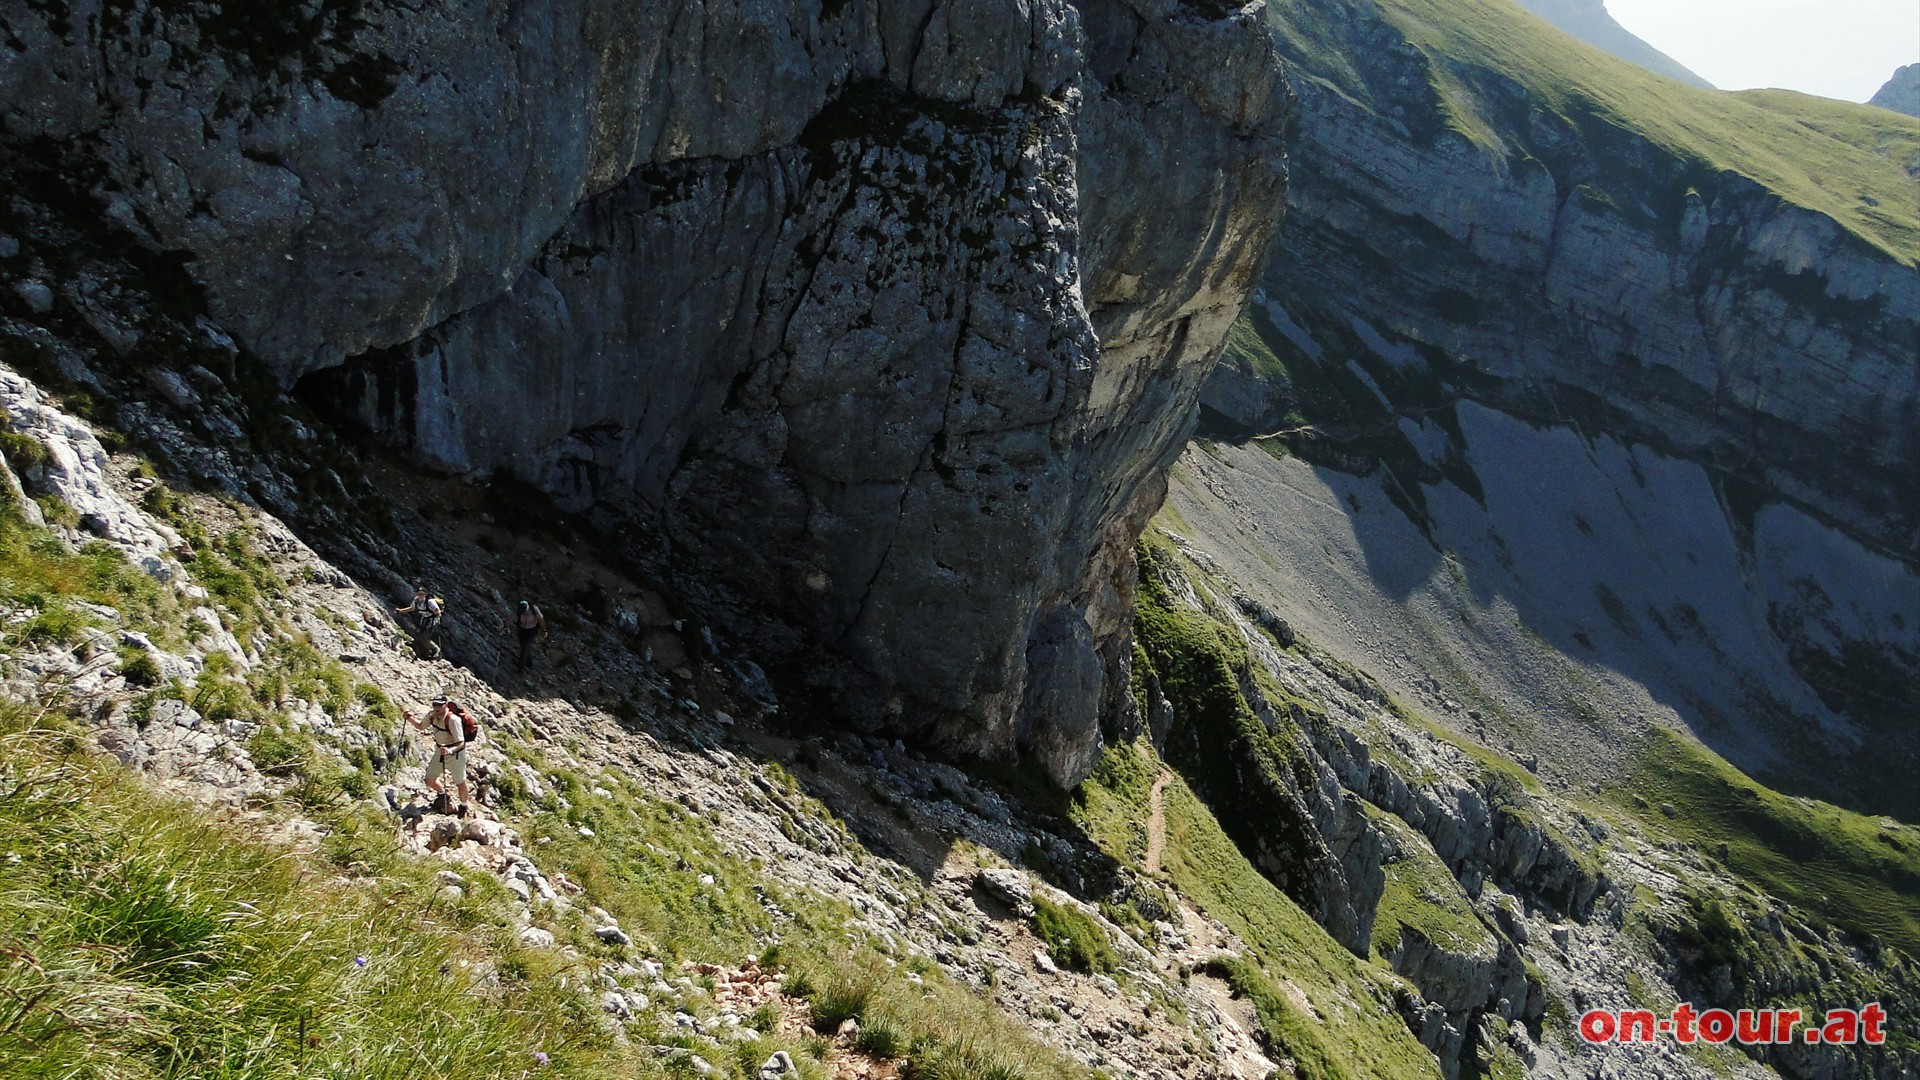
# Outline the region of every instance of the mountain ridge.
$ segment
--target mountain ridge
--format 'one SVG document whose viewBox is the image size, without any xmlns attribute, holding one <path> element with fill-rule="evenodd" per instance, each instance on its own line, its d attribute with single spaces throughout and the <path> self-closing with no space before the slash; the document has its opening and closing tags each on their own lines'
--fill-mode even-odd
<svg viewBox="0 0 1920 1080">
<path fill-rule="evenodd" d="M 1916 295 L 1910 212 L 1920 201 L 1914 131 L 1889 112 L 1782 92 L 1711 93 L 1677 86 L 1549 34 L 1508 6 L 1327 0 L 1276 12 L 1276 30 L 1302 105 L 1288 209 L 1275 260 L 1204 393 L 1202 438 L 1176 469 L 1162 523 L 1226 607 L 1336 669 L 1370 677 L 1401 711 L 1487 753 L 1480 798 L 1518 786 L 1545 812 L 1578 810 L 1564 836 L 1598 838 L 1607 878 L 1595 924 L 1681 918 L 1636 941 L 1588 941 L 1578 969 L 1720 1007 L 1752 1007 L 1796 992 L 1792 952 L 1763 943 L 1768 910 L 1836 920 L 1890 947 L 1853 993 L 1895 993 L 1920 911 L 1901 833 L 1919 814 L 1905 782 L 1920 754 L 1905 719 L 1920 698 L 1920 647 L 1905 611 L 1920 600 L 1910 492 Z M 1307 815 L 1325 849 L 1356 852 L 1423 821 L 1372 777 L 1336 764 L 1354 742 L 1385 759 L 1387 739 L 1321 694 L 1273 713 L 1275 737 L 1310 742 L 1347 792 L 1395 815 L 1358 838 L 1329 814 Z M 1458 1033 L 1487 1023 L 1468 987 L 1493 983 L 1474 972 L 1475 949 L 1391 949 L 1396 932 L 1471 941 L 1452 909 L 1405 908 L 1391 888 L 1375 904 L 1374 942 Z M 1887 1058 L 1781 1049 L 1749 1053 L 1753 1075 L 1893 1077 L 1909 1067 Z M 1710 856 L 1654 885 L 1631 885 L 1646 864 L 1621 837 L 1640 834 Z M 1604 1055 L 1555 1061 L 1549 1041 L 1537 1042 L 1528 1072 L 1586 1077 L 1623 1064 Z M 1836 403 L 1827 376 L 1874 385 L 1840 416 L 1809 418 Z M 1429 830 L 1426 841 L 1469 896 L 1481 878 Z M 1625 973 L 1651 941 L 1663 990 Z M 1630 1066 L 1651 1076 L 1742 1065 L 1664 1062 Z M 1325 889 L 1304 869 L 1284 868 L 1303 905 Z M 1500 911 L 1468 905 L 1479 925 L 1500 941 Z M 1508 936 L 1559 987 L 1579 985 Z M 1742 942 L 1709 947 L 1724 914 Z M 1277 830 L 1269 845 L 1317 851 Z M 1830 179 L 1809 167 L 1838 150 Z"/>
<path fill-rule="evenodd" d="M 1920 63 L 1900 67 L 1870 100 L 1869 104 L 1912 116 L 1920 116 Z"/>
<path fill-rule="evenodd" d="M 1519 0 L 1520 6 L 1580 40 L 1662 76 L 1703 89 L 1713 89 L 1712 84 L 1669 56 L 1626 29 L 1615 19 L 1602 0 Z"/>
</svg>

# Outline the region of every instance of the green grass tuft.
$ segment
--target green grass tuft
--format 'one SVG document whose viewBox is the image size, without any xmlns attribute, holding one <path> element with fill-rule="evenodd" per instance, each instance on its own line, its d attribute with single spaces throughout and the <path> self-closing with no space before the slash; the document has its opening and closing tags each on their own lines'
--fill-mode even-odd
<svg viewBox="0 0 1920 1080">
<path fill-rule="evenodd" d="M 190 569 L 193 580 L 206 589 L 227 613 L 229 627 L 242 642 L 247 642 L 263 627 L 273 625 L 276 621 L 266 605 L 267 599 L 283 595 L 286 585 L 274 571 L 269 560 L 255 551 L 245 529 L 234 529 L 214 539 L 195 524 L 181 529 L 195 555 Z"/>
<path fill-rule="evenodd" d="M 158 662 L 151 652 L 134 646 L 122 646 L 117 651 L 120 658 L 119 673 L 130 687 L 149 688 L 159 685 L 165 680 Z"/>
<path fill-rule="evenodd" d="M 247 749 L 256 767 L 266 775 L 283 778 L 298 775 L 313 761 L 316 750 L 311 740 L 283 725 L 265 724 L 248 739 Z"/>
<path fill-rule="evenodd" d="M 1085 973 L 1111 973 L 1118 968 L 1118 960 L 1104 931 L 1096 921 L 1081 911 L 1066 905 L 1056 904 L 1042 897 L 1034 897 L 1034 925 L 1036 933 L 1046 945 L 1054 960 L 1069 969 Z"/>
<path fill-rule="evenodd" d="M 544 1051 L 553 1077 L 607 1078 L 660 1076 L 650 1057 L 614 1046 L 580 993 L 566 991 L 552 962 L 519 947 L 503 912 L 480 907 L 454 911 L 439 901 L 430 863 L 380 859 L 377 875 L 348 880 L 326 871 L 326 852 L 310 858 L 264 843 L 183 803 L 157 795 L 108 765 L 75 754 L 66 733 L 31 729 L 15 707 L 0 726 L 0 856 L 8 866 L 0 881 L 0 1056 L 11 1079 L 105 1076 L 169 1078 L 413 1077 L 482 1078 L 522 1075 Z"/>
<path fill-rule="evenodd" d="M 27 472 L 45 463 L 50 457 L 47 447 L 32 436 L 10 430 L 0 425 L 0 455 L 16 474 Z"/>
<path fill-rule="evenodd" d="M 907 1033 L 896 1021 L 884 1014 L 871 1015 L 860 1028 L 854 1044 L 860 1052 L 879 1059 L 891 1059 L 900 1057 L 907 1051 L 909 1042 Z"/>
<path fill-rule="evenodd" d="M 847 964 L 833 965 L 820 974 L 803 978 L 801 994 L 808 999 L 811 1009 L 811 1020 L 816 1030 L 825 1033 L 832 1033 L 847 1020 L 859 1018 L 867 1012 L 880 988 L 889 974 L 877 957 L 870 957 L 865 965 Z"/>
<path fill-rule="evenodd" d="M 77 601 L 116 609 L 130 627 L 158 631 L 172 626 L 178 620 L 179 604 L 172 594 L 130 564 L 118 549 L 102 541 L 91 542 L 74 551 L 67 548 L 47 530 L 29 524 L 16 505 L 0 506 L 0 608 L 35 611 L 35 615 L 12 631 L 29 641 L 46 644 L 72 644 L 97 619 L 72 607 Z"/>
</svg>

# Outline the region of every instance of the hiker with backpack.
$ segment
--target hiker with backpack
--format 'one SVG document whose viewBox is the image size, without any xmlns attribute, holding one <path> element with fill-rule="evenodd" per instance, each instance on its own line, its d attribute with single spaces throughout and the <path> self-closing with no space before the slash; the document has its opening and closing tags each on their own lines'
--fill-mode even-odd
<svg viewBox="0 0 1920 1080">
<path fill-rule="evenodd" d="M 459 798 L 458 815 L 465 816 L 468 809 L 469 788 L 465 752 L 478 735 L 478 723 L 464 707 L 443 696 L 433 700 L 432 707 L 423 719 L 417 721 L 410 711 L 403 712 L 403 719 L 417 730 L 432 737 L 435 743 L 436 754 L 425 773 L 425 785 L 438 795 L 435 806 L 437 812 L 445 812 L 442 805 L 447 796 L 443 775 L 451 774 Z"/>
<path fill-rule="evenodd" d="M 444 601 L 433 595 L 424 586 L 417 589 L 412 602 L 406 607 L 393 609 L 397 615 L 410 616 L 412 624 L 412 643 L 416 654 L 424 658 L 430 658 L 437 655 L 438 649 L 433 639 L 438 629 L 445 610 Z"/>
<path fill-rule="evenodd" d="M 518 635 L 519 651 L 516 666 L 521 670 L 529 670 L 533 665 L 533 647 L 540 632 L 545 629 L 544 616 L 538 607 L 523 599 L 518 602 L 517 610 L 510 620 Z"/>
</svg>

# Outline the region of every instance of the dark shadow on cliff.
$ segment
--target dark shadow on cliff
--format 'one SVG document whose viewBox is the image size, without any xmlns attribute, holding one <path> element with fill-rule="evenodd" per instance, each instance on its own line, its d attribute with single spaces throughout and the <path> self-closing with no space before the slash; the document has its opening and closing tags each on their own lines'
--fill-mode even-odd
<svg viewBox="0 0 1920 1080">
<path fill-rule="evenodd" d="M 149 458 L 161 481 L 142 505 L 164 520 L 181 510 L 168 491 L 191 491 L 270 512 L 326 561 L 299 584 L 303 590 L 365 590 L 350 603 L 395 653 L 378 657 L 382 667 L 407 673 L 388 686 L 411 697 L 496 691 L 509 702 L 505 715 L 480 717 L 506 737 L 546 744 L 564 761 L 567 739 L 601 737 L 615 727 L 633 739 L 652 738 L 682 756 L 782 766 L 748 770 L 753 777 L 791 775 L 873 853 L 924 882 L 972 886 L 976 843 L 1013 866 L 1032 865 L 1056 884 L 1097 901 L 1118 870 L 1059 808 L 1065 794 L 1031 785 L 1031 775 L 976 766 L 972 775 L 893 743 L 845 734 L 832 711 L 810 701 L 805 671 L 762 671 L 752 651 L 710 629 L 694 610 L 635 567 L 631 549 L 641 541 L 556 512 L 530 485 L 427 473 L 351 427 L 337 426 L 270 376 L 264 366 L 203 318 L 208 306 L 185 258 L 152 249 L 102 215 L 94 199 L 79 193 L 91 174 L 57 147 L 41 146 L 43 158 L 0 160 L 0 277 L 43 289 L 0 289 L 0 358 L 95 427 L 107 448 Z M 402 652 L 403 631 L 387 608 L 405 604 L 421 585 L 447 600 L 442 662 L 415 661 Z M 531 671 L 518 671 L 509 613 L 521 597 L 540 603 L 554 632 Z M 790 838 L 817 851 L 834 844 L 803 829 Z M 576 705 L 588 722 L 555 716 L 549 701 Z M 671 801 L 693 794 L 650 783 L 649 795 Z M 350 667 L 374 658 L 343 653 L 328 659 Z M 425 700 L 400 700 L 418 712 Z"/>
<path fill-rule="evenodd" d="M 1315 467 L 1313 498 L 1338 511 L 1334 524 L 1312 523 L 1330 558 L 1358 561 L 1372 590 L 1399 610 L 1400 642 L 1374 642 L 1416 657 L 1441 681 L 1443 697 L 1465 693 L 1447 681 L 1500 653 L 1495 678 L 1536 713 L 1617 740 L 1640 724 L 1608 713 L 1609 695 L 1581 693 L 1579 669 L 1591 665 L 1630 680 L 1680 719 L 1708 746 L 1780 792 L 1808 796 L 1866 813 L 1920 821 L 1920 793 L 1903 781 L 1920 758 L 1920 740 L 1910 720 L 1920 708 L 1920 659 L 1892 641 L 1831 640 L 1820 621 L 1834 601 L 1811 582 L 1760 582 L 1754 568 L 1754 490 L 1736 482 L 1570 429 L 1509 420 L 1500 421 L 1543 442 L 1565 442 L 1564 456 L 1508 454 L 1498 466 L 1509 474 L 1480 478 L 1495 492 L 1465 492 L 1445 482 L 1423 484 L 1417 505 L 1403 496 L 1405 471 L 1365 453 L 1319 448 L 1301 456 Z M 1635 476 L 1613 494 L 1598 463 L 1587 477 L 1554 471 L 1572 460 L 1590 460 Z M 1843 715 L 1858 734 L 1851 747 L 1822 728 L 1822 715 Z M 1373 463 L 1362 475 L 1329 463 L 1346 453 Z M 1445 628 L 1413 631 L 1435 611 L 1453 612 Z M 1243 513 L 1253 497 L 1251 491 L 1230 493 L 1226 504 Z M 1524 640 L 1503 647 L 1493 636 L 1512 627 Z M 1688 481 L 1666 504 L 1662 483 L 1677 484 L 1675 474 Z M 1670 470 L 1665 477 L 1641 475 L 1642 466 Z M 1247 468 L 1265 469 L 1260 457 L 1248 457 Z M 1634 747 L 1615 747 L 1626 765 Z M 1439 717 L 1459 727 L 1465 716 Z M 1238 453 L 1261 453 L 1243 442 Z"/>
<path fill-rule="evenodd" d="M 1379 601 L 1382 625 L 1402 627 L 1393 660 L 1426 668 L 1443 683 L 1478 669 L 1527 712 L 1565 724 L 1594 746 L 1640 727 L 1639 718 L 1606 715 L 1617 695 L 1581 693 L 1582 669 L 1604 669 L 1640 686 L 1718 752 L 1779 788 L 1868 812 L 1920 819 L 1920 793 L 1904 780 L 1920 757 L 1920 643 L 1896 602 L 1880 601 L 1880 635 L 1847 633 L 1847 612 L 1886 579 L 1920 607 L 1920 577 L 1870 548 L 1848 549 L 1845 525 L 1803 510 L 1758 478 L 1652 438 L 1607 401 L 1574 388 L 1497 380 L 1444 349 L 1378 332 L 1336 300 L 1307 288 L 1248 309 L 1206 394 L 1201 435 L 1239 449 L 1211 455 L 1224 466 L 1240 461 L 1270 484 L 1291 474 L 1291 486 L 1241 491 L 1225 471 L 1206 483 L 1237 520 L 1214 528 L 1223 543 L 1266 529 L 1252 544 L 1312 566 L 1319 579 L 1296 586 L 1365 607 Z M 1291 521 L 1266 512 L 1263 497 L 1289 502 Z M 1758 552 L 1790 526 L 1770 565 Z"/>
<path fill-rule="evenodd" d="M 804 665 L 761 663 L 628 557 L 635 537 L 610 535 L 577 516 L 562 513 L 532 486 L 508 480 L 473 482 L 421 470 L 391 452 L 362 444 L 357 453 L 406 541 L 371 553 L 332 529 L 308 529 L 302 536 L 371 591 L 403 603 L 415 583 L 447 598 L 450 610 L 441 636 L 445 659 L 511 701 L 564 700 L 582 711 L 607 713 L 626 730 L 688 753 L 726 752 L 779 767 L 831 810 L 864 847 L 929 883 L 951 868 L 961 839 L 989 849 L 1010 865 L 1028 867 L 1068 891 L 1097 901 L 1113 890 L 1122 872 L 1070 818 L 1067 793 L 1052 785 L 1036 765 L 944 761 L 904 742 L 848 730 L 819 689 L 807 686 Z M 541 606 L 551 628 L 530 671 L 517 668 L 517 643 L 508 625 L 512 605 L 523 597 Z M 1033 843 L 1036 832 L 1060 838 L 1066 845 Z"/>
</svg>

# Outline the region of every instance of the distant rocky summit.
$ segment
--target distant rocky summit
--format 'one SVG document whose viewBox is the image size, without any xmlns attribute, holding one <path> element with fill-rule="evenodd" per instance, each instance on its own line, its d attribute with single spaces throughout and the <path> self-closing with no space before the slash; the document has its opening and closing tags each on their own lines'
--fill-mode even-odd
<svg viewBox="0 0 1920 1080">
<path fill-rule="evenodd" d="M 1914 116 L 1920 116 L 1920 62 L 1900 67 L 1870 100 L 1869 104 Z"/>
<path fill-rule="evenodd" d="M 1602 0 L 1518 0 L 1519 5 L 1566 33 L 1588 44 L 1661 75 L 1694 86 L 1711 88 L 1712 84 L 1686 67 L 1621 26 L 1613 17 Z"/>
</svg>

